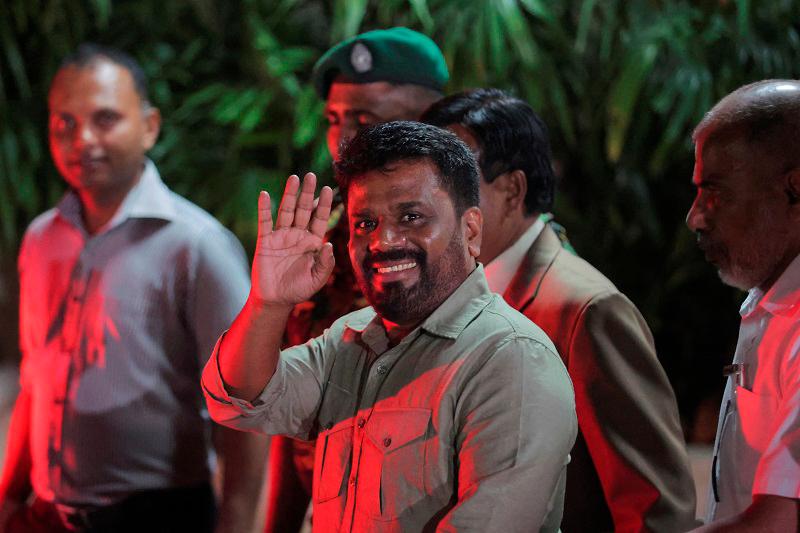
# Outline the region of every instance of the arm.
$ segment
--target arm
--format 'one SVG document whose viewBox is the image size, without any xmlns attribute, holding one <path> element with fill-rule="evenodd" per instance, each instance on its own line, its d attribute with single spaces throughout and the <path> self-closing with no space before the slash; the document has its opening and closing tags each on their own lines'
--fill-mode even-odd
<svg viewBox="0 0 800 533">
<path fill-rule="evenodd" d="M 512 339 L 494 354 L 467 383 L 456 408 L 455 445 L 458 495 L 456 505 L 439 523 L 437 531 L 501 531 L 506 532 L 539 530 L 546 520 L 557 529 L 563 501 L 563 482 L 568 454 L 574 442 L 577 430 L 573 396 L 568 376 L 558 356 L 538 342 L 529 338 Z"/>
<path fill-rule="evenodd" d="M 30 396 L 23 388 L 16 401 L 9 426 L 6 454 L 2 477 L 0 481 L 0 530 L 3 530 L 5 523 L 12 514 L 24 505 L 32 490 L 30 479 L 31 462 L 29 436 L 30 412 Z"/>
<path fill-rule="evenodd" d="M 234 322 L 219 348 L 218 360 L 219 370 L 227 391 L 232 395 L 247 400 L 254 400 L 269 382 L 277 366 L 282 338 L 286 323 L 293 306 L 309 298 L 324 285 L 334 266 L 332 245 L 322 243 L 330 211 L 332 192 L 327 186 L 322 189 L 318 205 L 314 210 L 315 175 L 306 174 L 300 196 L 296 197 L 300 184 L 296 175 L 289 178 L 279 210 L 275 230 L 273 228 L 269 195 L 263 191 L 259 197 L 259 232 L 252 272 L 251 290 L 244 307 Z"/>
<path fill-rule="evenodd" d="M 797 499 L 770 495 L 755 495 L 753 502 L 745 511 L 733 517 L 719 521 L 694 530 L 698 533 L 713 533 L 717 532 L 734 533 L 779 533 L 793 531 L 798 531 L 800 510 L 800 503 Z"/>
<path fill-rule="evenodd" d="M 228 532 L 232 533 L 261 531 L 262 525 L 256 521 L 261 514 L 262 492 L 269 442 L 267 436 L 258 434 L 243 432 L 215 425 L 214 429 L 215 445 L 219 458 L 219 466 L 221 473 L 221 498 L 216 533 Z"/>
<path fill-rule="evenodd" d="M 259 199 L 259 235 L 254 262 L 250 295 L 217 354 L 219 367 L 231 384 L 230 393 L 252 399 L 262 390 L 275 369 L 286 318 L 298 297 L 304 299 L 314 293 L 304 293 L 311 287 L 314 291 L 315 273 L 324 282 L 328 274 L 319 270 L 319 258 L 323 249 L 321 238 L 330 208 L 330 189 L 323 190 L 323 197 L 313 219 L 315 176 L 308 174 L 298 200 L 299 179 L 295 176 L 289 177 L 276 229 L 272 231 L 271 208 L 268 195 L 263 191 Z M 220 461 L 222 493 L 217 531 L 252 531 L 260 502 L 266 463 L 268 441 L 265 436 L 215 426 L 215 443 Z M 247 286 L 246 278 L 233 284 L 233 270 L 247 264 L 242 257 L 238 264 L 231 258 L 218 258 L 211 254 L 204 262 L 197 279 L 198 287 L 195 305 L 200 346 L 214 342 L 205 337 L 218 335 L 241 305 Z M 230 255 L 242 249 L 237 245 Z"/>
<path fill-rule="evenodd" d="M 668 530 L 686 530 L 694 526 L 695 494 L 673 391 L 657 358 L 651 335 L 642 317 L 630 301 L 620 293 L 612 293 L 596 299 L 587 305 L 579 316 L 568 354 L 568 368 L 574 383 L 579 424 L 613 518 L 615 531 Z"/>
</svg>

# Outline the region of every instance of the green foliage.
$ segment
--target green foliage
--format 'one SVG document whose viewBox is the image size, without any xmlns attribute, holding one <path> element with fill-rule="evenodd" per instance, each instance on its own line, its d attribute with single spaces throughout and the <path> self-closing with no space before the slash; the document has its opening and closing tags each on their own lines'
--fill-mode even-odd
<svg viewBox="0 0 800 533">
<path fill-rule="evenodd" d="M 25 226 L 37 214 L 55 202 L 63 188 L 46 151 L 46 90 L 61 58 L 83 40 L 93 40 L 127 49 L 141 61 L 151 80 L 151 97 L 165 118 L 161 139 L 152 154 L 170 187 L 214 213 L 251 248 L 255 240 L 255 193 L 264 187 L 277 196 L 288 173 L 315 170 L 330 180 L 330 161 L 325 148 L 322 106 L 308 82 L 312 63 L 330 45 L 359 31 L 401 24 L 426 32 L 441 45 L 452 71 L 450 91 L 479 86 L 508 88 L 533 104 L 551 127 L 555 159 L 562 178 L 556 212 L 580 253 L 609 275 L 642 309 L 655 332 L 661 355 L 685 405 L 695 402 L 697 383 L 717 375 L 716 365 L 727 358 L 735 338 L 737 295 L 722 288 L 697 252 L 682 219 L 691 201 L 692 127 L 717 99 L 741 84 L 767 77 L 797 78 L 800 67 L 799 3 L 793 0 L 754 2 L 743 0 L 575 0 L 564 2 L 537 0 L 239 0 L 187 0 L 180 2 L 149 0 L 7 0 L 0 4 L 0 248 L 7 273 Z"/>
</svg>

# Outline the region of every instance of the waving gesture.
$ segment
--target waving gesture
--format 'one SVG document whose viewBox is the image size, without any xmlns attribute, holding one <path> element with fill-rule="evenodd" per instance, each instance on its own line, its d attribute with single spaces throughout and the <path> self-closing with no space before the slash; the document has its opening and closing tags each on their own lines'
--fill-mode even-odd
<svg viewBox="0 0 800 533">
<path fill-rule="evenodd" d="M 334 267 L 333 245 L 323 242 L 332 203 L 332 190 L 327 186 L 322 188 L 318 202 L 315 208 L 316 175 L 309 173 L 303 178 L 302 189 L 298 176 L 293 175 L 288 178 L 274 228 L 269 193 L 261 191 L 258 203 L 258 236 L 252 272 L 252 296 L 262 305 L 292 306 L 308 299 L 324 286 Z"/>
</svg>

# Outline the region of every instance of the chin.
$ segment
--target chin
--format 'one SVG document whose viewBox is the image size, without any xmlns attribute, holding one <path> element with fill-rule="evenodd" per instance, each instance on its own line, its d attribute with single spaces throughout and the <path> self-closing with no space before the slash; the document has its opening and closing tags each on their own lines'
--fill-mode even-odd
<svg viewBox="0 0 800 533">
<path fill-rule="evenodd" d="M 752 283 L 747 280 L 742 279 L 738 277 L 734 274 L 719 269 L 718 274 L 720 279 L 724 284 L 738 289 L 746 292 L 758 284 Z"/>
</svg>

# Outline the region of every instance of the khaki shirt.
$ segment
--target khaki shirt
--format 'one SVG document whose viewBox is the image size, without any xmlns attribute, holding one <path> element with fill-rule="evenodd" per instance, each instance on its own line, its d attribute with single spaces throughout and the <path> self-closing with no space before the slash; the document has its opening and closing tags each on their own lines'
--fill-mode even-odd
<svg viewBox="0 0 800 533">
<path fill-rule="evenodd" d="M 552 343 L 538 327 L 490 292 L 481 266 L 421 325 L 391 349 L 382 323 L 370 307 L 338 319 L 322 336 L 282 352 L 276 373 L 253 404 L 227 395 L 218 370 L 216 349 L 205 369 L 202 382 L 212 418 L 234 428 L 317 440 L 313 489 L 314 531 L 417 531 L 437 529 L 449 531 L 516 531 L 557 530 L 562 513 L 565 467 L 577 432 L 574 397 L 569 377 Z"/>
</svg>

